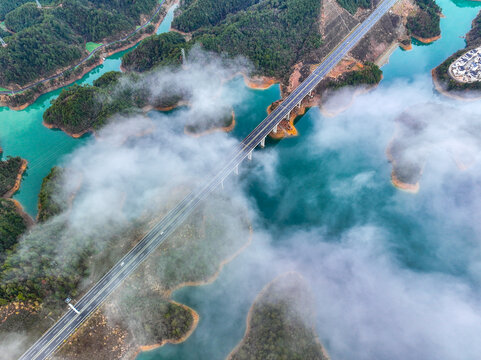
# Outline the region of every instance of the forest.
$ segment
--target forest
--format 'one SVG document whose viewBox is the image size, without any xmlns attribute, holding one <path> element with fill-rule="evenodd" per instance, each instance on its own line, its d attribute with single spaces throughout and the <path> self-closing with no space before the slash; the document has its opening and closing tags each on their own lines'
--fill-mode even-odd
<svg viewBox="0 0 481 360">
<path fill-rule="evenodd" d="M 222 1 L 214 0 L 197 0 L 189 4 L 184 2 L 183 6 L 181 8 L 181 14 L 174 19 L 173 23 L 173 27 L 184 32 L 191 32 L 199 29 L 202 27 L 218 25 L 221 21 L 225 19 L 227 15 L 236 13 L 239 11 L 244 10 L 255 4 L 260 2 L 260 0 L 226 0 Z"/>
<path fill-rule="evenodd" d="M 124 55 L 122 59 L 122 67 L 126 70 L 130 71 L 143 72 L 150 70 L 156 66 L 181 64 L 181 48 L 187 49 L 187 45 L 183 36 L 175 32 L 169 32 L 158 35 L 151 36 L 143 40 L 135 50 Z"/>
<path fill-rule="evenodd" d="M 430 38 L 434 37 L 439 36 L 441 32 L 440 27 L 440 16 L 442 9 L 436 4 L 434 0 L 416 0 L 416 4 L 419 6 L 420 10 L 416 15 L 410 16 L 408 17 L 406 26 L 407 28 L 413 36 L 421 38 Z"/>
<path fill-rule="evenodd" d="M 19 239 L 20 235 L 24 233 L 27 227 L 25 221 L 18 213 L 15 204 L 10 200 L 0 198 L 0 265 L 2 265 L 5 259 L 7 251 L 12 249 Z"/>
<path fill-rule="evenodd" d="M 0 161 L 0 196 L 3 196 L 10 190 L 14 187 L 16 180 L 18 174 L 22 165 L 23 160 L 19 157 L 9 157 L 4 161 Z"/>
<path fill-rule="evenodd" d="M 364 85 L 373 85 L 377 84 L 381 81 L 382 77 L 382 70 L 375 64 L 371 62 L 366 62 L 361 70 L 354 71 L 350 71 L 345 73 L 338 79 L 332 79 L 327 82 L 327 88 L 337 89 L 345 86 Z"/>
<path fill-rule="evenodd" d="M 85 85 L 81 86 L 76 84 L 66 89 L 63 89 L 58 98 L 54 100 L 52 104 L 43 114 L 43 119 L 46 124 L 52 125 L 63 129 L 69 133 L 81 133 L 90 130 L 95 130 L 99 129 L 106 124 L 108 118 L 117 113 L 134 111 L 133 108 L 140 108 L 146 105 L 149 97 L 145 90 L 141 87 L 127 86 L 120 88 L 115 87 L 121 75 L 119 72 L 108 72 L 94 82 L 93 85 Z M 135 82 L 135 76 L 130 78 Z"/>
<path fill-rule="evenodd" d="M 38 198 L 38 212 L 37 219 L 39 223 L 44 222 L 54 216 L 59 214 L 65 208 L 65 201 L 59 201 L 61 194 L 61 183 L 63 171 L 60 167 L 53 167 L 48 175 L 43 179 Z"/>
<path fill-rule="evenodd" d="M 170 35 L 160 36 L 144 41 L 139 47 L 123 58 L 123 66 L 138 71 L 149 70 L 155 66 L 175 62 L 179 57 L 179 45 L 189 50 L 195 43 L 201 43 L 204 49 L 218 53 L 226 53 L 230 56 L 246 56 L 254 65 L 257 73 L 268 76 L 283 77 L 288 75 L 292 66 L 312 50 L 318 48 L 321 43 L 321 38 L 318 25 L 318 17 L 320 13 L 320 2 L 316 0 L 267 0 L 260 2 L 255 1 L 241 2 L 233 0 L 214 5 L 208 0 L 201 0 L 207 4 L 205 9 L 198 8 L 200 1 L 186 3 L 181 8 L 182 14 L 173 22 L 173 27 L 182 30 L 194 29 L 193 38 L 184 45 L 176 35 Z M 228 10 L 236 13 L 225 16 Z M 164 48 L 168 51 L 168 55 L 161 52 Z M 198 20 L 204 16 L 208 17 L 203 20 Z M 147 55 L 150 59 L 146 60 Z"/>
<path fill-rule="evenodd" d="M 340 6 L 344 8 L 352 14 L 355 14 L 358 9 L 360 8 L 367 9 L 371 8 L 372 4 L 372 0 L 337 0 Z"/>
<path fill-rule="evenodd" d="M 277 359 L 302 360 L 328 360 L 314 330 L 313 306 L 306 283 L 298 274 L 290 273 L 276 279 L 265 288 L 258 297 L 249 312 L 250 320 L 250 328 L 241 343 L 229 356 L 227 360 L 254 360 Z"/>
<path fill-rule="evenodd" d="M 20 6 L 29 2 L 33 2 L 35 0 L 3 0 L 1 1 L 0 2 L 0 21 L 1 21 L 5 20 L 5 16 L 16 8 Z M 53 3 L 58 0 L 39 0 L 40 4 L 45 5 L 49 5 Z"/>
<path fill-rule="evenodd" d="M 18 6 L 19 1 L 14 1 L 3 4 L 1 9 L 5 12 L 5 26 L 16 33 L 5 38 L 9 46 L 0 49 L 0 66 L 3 70 L 0 74 L 0 86 L 25 85 L 78 61 L 86 55 L 85 44 L 90 41 L 101 43 L 116 38 L 134 29 L 141 21 L 141 14 L 147 14 L 152 12 L 158 3 L 156 0 L 138 0 L 133 2 L 129 0 L 116 0 L 112 7 L 112 1 L 102 0 L 81 1 L 77 0 L 62 0 L 59 7 L 60 1 L 55 0 L 49 8 L 38 9 L 34 3 L 28 3 Z"/>
</svg>

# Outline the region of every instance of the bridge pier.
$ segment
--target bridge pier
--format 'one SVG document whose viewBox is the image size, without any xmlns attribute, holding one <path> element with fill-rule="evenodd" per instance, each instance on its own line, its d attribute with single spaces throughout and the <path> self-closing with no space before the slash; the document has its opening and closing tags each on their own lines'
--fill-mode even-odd
<svg viewBox="0 0 481 360">
<path fill-rule="evenodd" d="M 250 160 L 252 160 L 253 151 L 250 151 L 248 155 L 248 160 L 252 161 Z"/>
<path fill-rule="evenodd" d="M 224 181 L 222 178 L 221 183 L 221 189 L 224 190 Z"/>
<path fill-rule="evenodd" d="M 273 132 L 275 134 L 277 134 L 278 127 L 277 123 L 274 127 Z"/>
<path fill-rule="evenodd" d="M 265 138 L 263 138 L 260 143 L 261 148 L 264 148 L 265 146 Z"/>
<path fill-rule="evenodd" d="M 235 175 L 239 175 L 239 165 L 236 165 L 234 171 Z"/>
<path fill-rule="evenodd" d="M 311 97 L 312 98 L 313 97 L 312 92 L 314 91 L 310 90 L 308 94 L 310 98 Z"/>
<path fill-rule="evenodd" d="M 302 99 L 297 105 L 298 109 L 299 108 L 301 107 Z"/>
</svg>

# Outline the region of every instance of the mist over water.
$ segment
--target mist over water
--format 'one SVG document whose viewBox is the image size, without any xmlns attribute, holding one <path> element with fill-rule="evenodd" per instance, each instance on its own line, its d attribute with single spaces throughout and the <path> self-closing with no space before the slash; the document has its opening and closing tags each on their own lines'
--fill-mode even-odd
<svg viewBox="0 0 481 360">
<path fill-rule="evenodd" d="M 276 276 L 290 270 L 296 270 L 309 280 L 317 300 L 317 330 L 332 359 L 478 359 L 481 351 L 477 337 L 481 329 L 480 290 L 481 229 L 478 223 L 481 174 L 479 160 L 479 118 L 481 107 L 480 102 L 464 103 L 450 101 L 433 92 L 430 71 L 453 52 L 465 46 L 462 36 L 468 31 L 479 5 L 467 2 L 458 5 L 448 1 L 440 1 L 446 18 L 442 19 L 443 38 L 431 46 L 416 46 L 410 53 L 397 50 L 384 70 L 384 80 L 375 91 L 357 98 L 352 107 L 335 118 L 324 118 L 318 109 L 311 109 L 297 125 L 301 137 L 282 141 L 262 151 L 265 161 L 255 162 L 259 152 L 254 153 L 254 163 L 246 164 L 241 179 L 246 193 L 256 211 L 254 242 L 248 250 L 226 267 L 218 280 L 211 286 L 181 289 L 174 298 L 196 309 L 202 317 L 198 329 L 185 343 L 142 354 L 137 359 L 223 359 L 242 338 L 248 310 L 257 293 Z M 423 115 L 422 120 L 428 125 L 410 149 L 413 160 L 427 154 L 418 194 L 410 194 L 395 189 L 390 182 L 391 168 L 385 152 L 396 131 L 395 119 L 407 109 L 412 110 L 426 103 L 434 103 L 434 110 Z M 459 168 L 459 160 L 470 160 L 464 171 Z M 466 117 L 455 116 L 461 113 L 470 115 Z"/>
<path fill-rule="evenodd" d="M 417 47 L 406 54 L 398 49 L 385 69 L 385 79 L 378 89 L 357 98 L 349 109 L 333 119 L 324 117 L 318 109 L 311 109 L 298 124 L 300 137 L 270 144 L 267 149 L 254 152 L 254 162 L 243 164 L 240 179 L 229 178 L 226 192 L 248 204 L 254 231 L 253 244 L 223 270 L 218 280 L 211 285 L 180 289 L 174 297 L 199 312 L 201 318 L 198 328 L 184 344 L 172 345 L 140 355 L 138 359 L 223 359 L 243 337 L 248 309 L 257 293 L 276 276 L 291 270 L 298 271 L 307 279 L 316 298 L 316 317 L 319 336 L 333 360 L 342 359 L 478 359 L 481 349 L 478 339 L 481 328 L 481 257 L 480 192 L 479 135 L 475 130 L 481 110 L 480 102 L 460 103 L 444 99 L 433 93 L 429 70 L 463 45 L 459 37 L 469 29 L 470 18 L 459 21 L 461 9 L 474 17 L 477 9 L 459 8 L 446 0 L 440 2 L 447 18 L 442 20 L 443 39 L 431 46 Z M 235 109 L 239 122 L 232 135 L 216 134 L 196 140 L 182 135 L 183 124 L 200 112 L 217 109 L 210 96 L 209 69 L 200 61 L 198 83 L 190 89 L 195 93 L 193 107 L 169 113 L 125 118 L 106 128 L 98 140 L 91 139 L 64 161 L 77 171 L 66 183 L 67 192 L 74 190 L 81 178 L 82 186 L 68 215 L 70 230 L 77 233 L 85 229 L 96 233 L 117 227 L 125 220 L 137 219 L 147 212 L 175 203 L 167 201 L 176 190 L 186 191 L 208 175 L 230 149 L 264 118 L 266 106 L 278 97 L 278 87 L 262 92 L 248 92 L 239 78 L 226 85 L 226 92 L 217 98 Z M 412 159 L 428 153 L 417 195 L 396 190 L 390 183 L 391 168 L 385 152 L 396 131 L 395 119 L 413 104 L 437 104 L 422 118 L 428 125 L 410 149 Z M 219 72 L 231 76 L 240 65 L 235 63 Z M 410 59 L 417 74 L 408 71 L 400 59 Z M 455 161 L 470 158 L 466 170 L 460 170 Z M 473 121 L 451 115 L 461 112 L 473 115 Z M 171 73 L 152 80 L 152 86 L 158 84 Z M 217 73 L 220 65 L 214 62 L 212 71 Z M 442 106 L 449 106 L 454 112 L 443 111 Z M 68 232 L 61 240 L 68 244 Z M 350 96 L 348 91 L 338 96 Z"/>
</svg>

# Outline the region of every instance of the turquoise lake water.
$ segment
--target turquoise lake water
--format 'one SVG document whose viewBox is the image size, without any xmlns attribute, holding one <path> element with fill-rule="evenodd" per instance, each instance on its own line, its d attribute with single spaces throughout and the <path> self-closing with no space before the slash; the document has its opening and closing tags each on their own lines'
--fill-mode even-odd
<svg viewBox="0 0 481 360">
<path fill-rule="evenodd" d="M 169 359 L 182 360 L 199 360 L 224 359 L 241 339 L 245 330 L 245 320 L 252 301 L 263 286 L 281 271 L 255 260 L 255 255 L 263 250 L 263 231 L 280 244 L 290 241 L 287 235 L 306 228 L 322 228 L 326 240 L 334 242 L 349 228 L 362 224 L 372 224 L 384 228 L 387 234 L 383 240 L 400 266 L 422 272 L 438 272 L 462 277 L 467 275 L 466 264 L 474 231 L 470 225 L 470 219 L 461 220 L 454 226 L 448 222 L 443 214 L 434 209 L 439 195 L 421 182 L 421 189 L 416 196 L 396 190 L 390 183 L 391 166 L 387 161 L 385 151 L 389 138 L 380 138 L 378 144 L 361 135 L 354 141 L 345 143 L 341 148 L 335 146 L 318 149 L 314 144 L 319 140 L 319 131 L 332 128 L 332 121 L 366 121 L 353 118 L 349 110 L 335 118 L 324 118 L 318 109 L 311 109 L 296 125 L 300 133 L 299 137 L 271 144 L 264 152 L 275 154 L 276 160 L 273 166 L 276 177 L 275 183 L 259 175 L 256 161 L 246 165 L 241 177 L 243 183 L 258 214 L 255 225 L 259 231 L 252 246 L 232 262 L 226 266 L 215 282 L 207 286 L 183 288 L 174 294 L 174 299 L 191 307 L 199 313 L 201 319 L 197 329 L 183 344 L 167 345 L 159 349 L 138 355 L 139 360 Z M 20 190 L 14 197 L 22 203 L 28 213 L 35 216 L 38 194 L 42 180 L 54 165 L 61 164 L 65 156 L 92 139 L 89 135 L 79 139 L 72 139 L 60 131 L 49 130 L 42 126 L 42 114 L 60 90 L 42 96 L 26 110 L 17 112 L 0 107 L 0 144 L 4 150 L 4 156 L 21 156 L 30 162 Z M 415 44 L 412 51 L 396 50 L 383 68 L 384 79 L 374 93 L 383 91 L 399 81 L 408 83 L 417 82 L 431 87 L 430 71 L 451 54 L 464 46 L 464 36 L 481 6 L 478 2 L 441 0 L 436 2 L 441 6 L 446 17 L 441 19 L 442 38 L 431 45 Z M 235 107 L 237 123 L 233 135 L 241 140 L 265 117 L 267 106 L 280 97 L 279 86 L 274 86 L 264 91 L 246 90 L 246 98 L 242 105 Z M 111 57 L 77 83 L 91 83 L 105 72 L 119 69 L 122 53 Z M 367 177 L 373 185 L 365 187 L 349 196 L 334 196 L 337 190 L 360 174 Z M 463 248 L 439 247 L 440 240 L 455 238 L 464 244 Z M 170 11 L 159 32 L 168 31 L 174 13 Z M 429 181 L 429 167 L 423 176 Z M 458 180 L 462 175 L 457 174 L 453 176 Z M 240 77 L 232 82 L 241 82 Z"/>
<path fill-rule="evenodd" d="M 407 268 L 426 273 L 437 271 L 452 274 L 464 274 L 466 257 L 469 250 L 450 247 L 446 249 L 439 247 L 439 240 L 455 237 L 462 239 L 459 243 L 468 243 L 473 236 L 469 220 L 456 227 L 450 226 L 444 217 L 430 208 L 436 203 L 436 194 L 423 185 L 416 196 L 396 190 L 390 183 L 391 166 L 387 161 L 385 151 L 389 138 L 377 146 L 367 146 L 354 142 L 340 149 L 318 153 L 312 152 L 309 142 L 316 140 L 311 137 L 322 124 L 333 120 L 323 118 L 318 109 L 313 108 L 296 124 L 300 137 L 279 142 L 266 151 L 275 151 L 279 160 L 275 167 L 277 179 L 274 192 L 269 189 L 269 182 L 248 171 L 244 173 L 248 191 L 258 209 L 260 228 L 267 229 L 271 237 L 279 242 L 290 241 L 285 234 L 312 227 L 323 227 L 327 238 L 336 241 L 337 237 L 352 226 L 367 223 L 380 226 L 390 234 L 384 240 L 396 259 Z M 251 260 L 264 248 L 255 241 L 247 251 L 225 267 L 219 278 L 211 285 L 181 289 L 174 294 L 174 299 L 195 309 L 200 314 L 200 322 L 196 331 L 184 343 L 177 345 L 166 345 L 159 349 L 139 355 L 137 360 L 195 360 L 224 359 L 243 337 L 248 310 L 258 292 L 279 272 Z M 388 63 L 382 69 L 385 77 L 375 92 L 381 92 L 398 81 L 419 82 L 430 87 L 432 83 L 430 71 L 450 55 L 466 45 L 462 37 L 471 27 L 471 22 L 481 7 L 481 3 L 465 1 L 453 2 L 445 0 L 436 2 L 441 6 L 446 17 L 441 19 L 442 38 L 431 45 L 415 44 L 412 51 L 395 50 Z M 340 184 L 364 173 L 370 174 L 374 187 L 361 190 L 353 197 L 332 199 L 332 182 Z M 241 122 L 234 132 L 241 139 L 259 121 L 252 115 L 247 124 Z M 446 257 L 445 253 L 457 252 L 457 256 Z M 339 117 L 350 117 L 349 111 Z M 321 338 L 329 349 L 328 340 Z M 365 137 L 366 143 L 372 140 Z"/>
</svg>

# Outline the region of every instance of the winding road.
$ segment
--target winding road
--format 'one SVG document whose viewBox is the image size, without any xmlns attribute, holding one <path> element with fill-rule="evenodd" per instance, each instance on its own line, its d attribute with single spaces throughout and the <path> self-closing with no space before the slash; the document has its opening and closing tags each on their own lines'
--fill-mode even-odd
<svg viewBox="0 0 481 360">
<path fill-rule="evenodd" d="M 199 203 L 203 200 L 215 189 L 239 166 L 246 157 L 251 157 L 253 151 L 259 144 L 263 145 L 268 134 L 275 129 L 282 120 L 289 116 L 290 111 L 315 89 L 319 83 L 377 22 L 394 5 L 397 0 L 383 0 L 367 19 L 351 31 L 336 48 L 327 55 L 323 61 L 309 77 L 303 82 L 266 118 L 240 143 L 211 179 L 189 194 L 158 223 L 154 226 L 144 238 L 110 269 L 75 305 L 76 311 L 71 309 L 61 317 L 59 321 L 51 328 L 19 359 L 22 360 L 41 360 L 46 359 L 56 351 L 68 338 L 143 261 L 189 216 Z"/>
</svg>

